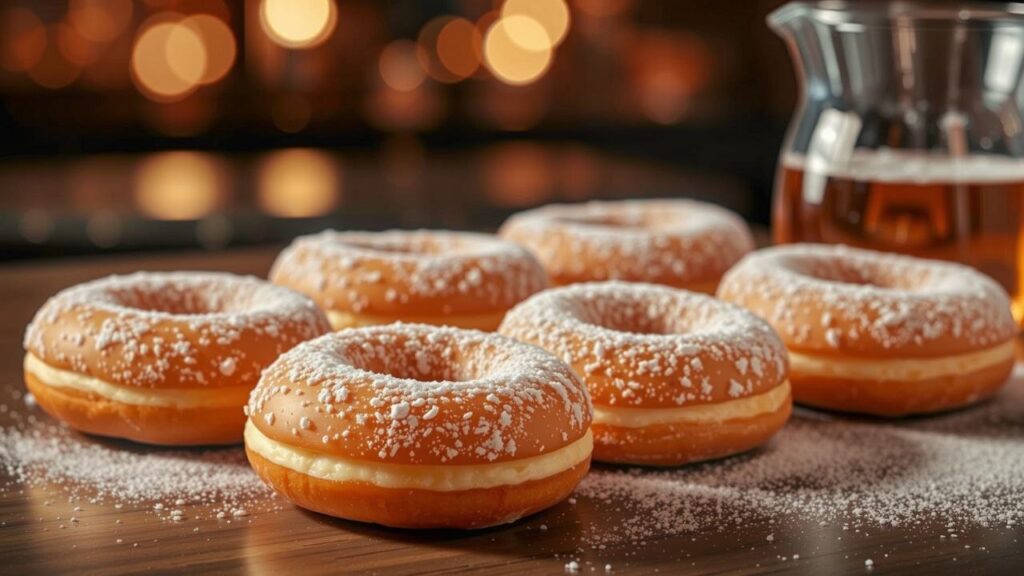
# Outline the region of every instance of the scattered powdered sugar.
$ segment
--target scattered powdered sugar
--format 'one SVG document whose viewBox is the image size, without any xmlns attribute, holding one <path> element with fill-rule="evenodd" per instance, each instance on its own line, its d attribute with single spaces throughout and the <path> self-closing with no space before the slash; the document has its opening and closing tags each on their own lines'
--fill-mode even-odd
<svg viewBox="0 0 1024 576">
<path fill-rule="evenodd" d="M 840 350 L 868 355 L 886 349 L 914 354 L 944 341 L 948 353 L 963 353 L 980 346 L 993 346 L 1010 340 L 1017 331 L 1006 292 L 993 280 L 971 268 L 959 264 L 921 259 L 842 246 L 799 244 L 766 248 L 748 255 L 724 276 L 718 291 L 720 297 L 748 308 L 767 319 L 790 347 L 826 351 Z"/>
<path fill-rule="evenodd" d="M 49 365 L 100 378 L 119 385 L 142 387 L 175 386 L 217 386 L 230 376 L 235 383 L 255 384 L 262 369 L 276 356 L 301 341 L 330 331 L 329 322 L 312 300 L 292 291 L 254 277 L 212 272 L 140 272 L 128 275 L 108 277 L 73 286 L 54 295 L 38 311 L 25 332 L 24 349 Z"/>
<path fill-rule="evenodd" d="M 602 468 L 592 471 L 577 490 L 577 496 L 599 509 L 615 508 L 618 528 L 613 531 L 588 529 L 583 538 L 591 545 L 640 542 L 662 536 L 789 519 L 825 525 L 835 523 L 866 527 L 926 527 L 937 523 L 956 530 L 972 527 L 1012 527 L 1024 524 L 1024 370 L 1019 370 L 1006 390 L 990 402 L 968 410 L 930 418 L 883 423 L 875 420 L 842 418 L 798 410 L 791 422 L 762 449 L 730 459 L 668 471 Z"/>
<path fill-rule="evenodd" d="M 280 503 L 250 468 L 241 448 L 183 450 L 145 447 L 123 443 L 110 443 L 81 436 L 61 426 L 29 418 L 26 423 L 0 428 L 0 465 L 11 479 L 26 486 L 59 486 L 73 497 L 97 503 L 111 503 L 119 508 L 124 505 L 143 505 L 161 514 L 170 506 L 205 505 L 230 512 L 241 508 L 267 510 L 279 507 Z M 185 516 L 179 507 L 169 512 L 168 519 L 179 521 Z"/>
<path fill-rule="evenodd" d="M 756 394 L 776 386 L 786 377 L 786 350 L 767 322 L 738 307 L 706 296 L 659 285 L 611 281 L 578 284 L 544 291 L 515 306 L 506 316 L 498 332 L 546 349 L 573 366 L 586 382 L 595 404 L 656 407 L 668 407 L 721 401 Z"/>
<path fill-rule="evenodd" d="M 477 464 L 547 453 L 583 436 L 592 418 L 587 390 L 568 366 L 538 348 L 492 333 L 426 325 L 398 323 L 340 331 L 304 343 L 278 358 L 266 371 L 249 398 L 248 411 L 254 425 L 267 435 L 287 438 L 289 444 L 318 448 L 356 458 L 414 464 Z"/>
<path fill-rule="evenodd" d="M 299 237 L 279 255 L 270 272 L 270 280 L 309 295 L 325 309 L 372 314 L 387 314 L 415 309 L 414 315 L 424 315 L 424 309 L 439 311 L 443 314 L 462 313 L 479 313 L 482 309 L 507 308 L 547 286 L 546 275 L 537 260 L 520 246 L 491 236 L 477 233 L 429 230 L 368 232 L 341 232 L 329 230 L 317 234 Z"/>
<path fill-rule="evenodd" d="M 566 283 L 614 279 L 663 283 L 675 285 L 713 282 L 743 255 L 753 249 L 754 244 L 748 227 L 737 214 L 716 205 L 690 200 L 635 200 L 558 205 L 551 205 L 515 214 L 502 227 L 500 235 L 525 246 L 535 253 L 556 283 Z"/>
</svg>

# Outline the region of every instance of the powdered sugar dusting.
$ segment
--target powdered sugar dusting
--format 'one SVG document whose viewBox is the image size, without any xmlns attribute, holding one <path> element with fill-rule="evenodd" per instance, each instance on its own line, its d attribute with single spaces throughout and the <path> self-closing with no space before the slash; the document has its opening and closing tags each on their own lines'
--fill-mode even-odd
<svg viewBox="0 0 1024 576">
<path fill-rule="evenodd" d="M 738 215 L 716 205 L 695 201 L 677 200 L 635 200 L 546 206 L 514 215 L 502 227 L 500 235 L 525 246 L 535 253 L 556 282 L 565 283 L 614 279 L 663 283 L 677 286 L 717 281 L 721 274 L 755 246 L 748 228 Z"/>
<path fill-rule="evenodd" d="M 161 511 L 165 502 L 209 505 L 216 509 L 231 511 L 244 507 L 251 510 L 269 510 L 279 505 L 271 492 L 250 469 L 242 450 L 237 448 L 200 450 L 171 450 L 130 445 L 112 445 L 78 435 L 60 426 L 42 423 L 30 417 L 28 425 L 12 426 L 0 429 L 0 464 L 11 478 L 27 486 L 59 485 L 73 496 L 93 502 L 121 505 L 144 504 L 151 508 L 154 501 Z"/>
<path fill-rule="evenodd" d="M 671 471 L 598 469 L 591 472 L 576 491 L 581 501 L 601 509 L 617 509 L 620 529 L 613 532 L 589 530 L 584 539 L 591 545 L 644 541 L 668 535 L 790 519 L 823 524 L 840 523 L 848 526 L 913 528 L 940 524 L 956 530 L 974 527 L 1010 527 L 1024 524 L 1024 383 L 1024 371 L 1019 368 L 1013 382 L 996 399 L 973 409 L 927 419 L 890 423 L 834 417 L 798 410 L 789 424 L 763 448 L 751 454 Z"/>
<path fill-rule="evenodd" d="M 312 439 L 350 457 L 413 463 L 477 463 L 528 456 L 554 450 L 584 434 L 592 417 L 585 387 L 565 364 L 540 349 L 498 335 L 469 330 L 401 323 L 382 326 L 346 330 L 303 343 L 271 364 L 249 399 L 249 416 L 265 434 L 308 445 Z M 295 402 L 297 394 L 314 401 Z"/>
<path fill-rule="evenodd" d="M 310 296 L 327 309 L 366 313 L 384 313 L 404 310 L 412 306 L 431 305 L 432 314 L 445 314 L 507 308 L 545 287 L 547 279 L 539 263 L 521 247 L 484 234 L 430 230 L 370 232 L 340 232 L 329 230 L 314 235 L 299 237 L 279 255 L 270 273 L 272 281 L 298 290 Z"/>
<path fill-rule="evenodd" d="M 300 341 L 329 331 L 330 327 L 323 313 L 306 297 L 258 279 L 222 273 L 197 272 L 139 273 L 123 276 L 113 276 L 68 288 L 48 300 L 35 316 L 25 334 L 24 347 L 48 364 L 129 386 L 152 387 L 216 386 L 227 376 L 235 382 L 256 382 L 260 372 L 274 357 Z M 256 347 L 262 352 L 253 354 L 252 341 L 270 341 L 273 345 Z"/>
<path fill-rule="evenodd" d="M 719 289 L 720 297 L 747 307 L 766 318 L 779 332 L 788 346 L 799 349 L 871 353 L 881 349 L 913 354 L 943 341 L 949 353 L 963 353 L 975 347 L 991 346 L 1011 340 L 1016 332 L 1007 294 L 995 281 L 966 266 L 846 247 L 807 244 L 772 247 L 750 254 L 725 275 Z"/>
<path fill-rule="evenodd" d="M 726 400 L 764 391 L 780 383 L 786 375 L 786 351 L 768 324 L 747 311 L 705 296 L 663 286 L 635 283 L 603 282 L 579 284 L 545 291 L 517 306 L 507 314 L 498 332 L 549 350 L 576 368 L 587 383 L 595 403 L 626 406 L 667 407 Z"/>
</svg>

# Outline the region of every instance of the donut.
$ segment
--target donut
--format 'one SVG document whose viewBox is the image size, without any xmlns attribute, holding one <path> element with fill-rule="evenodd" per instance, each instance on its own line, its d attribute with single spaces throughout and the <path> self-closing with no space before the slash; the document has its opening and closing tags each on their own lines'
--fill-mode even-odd
<svg viewBox="0 0 1024 576">
<path fill-rule="evenodd" d="M 1014 362 L 1015 325 L 1006 292 L 994 281 L 967 266 L 839 246 L 800 244 L 769 248 L 750 254 L 723 278 L 718 297 L 740 305 L 767 319 L 780 334 L 789 351 L 790 375 L 796 402 L 830 410 L 892 417 L 937 412 L 970 405 L 994 394 L 1007 380 Z"/>
<path fill-rule="evenodd" d="M 162 445 L 195 445 L 240 443 L 244 428 L 243 407 L 263 368 L 295 344 L 331 330 L 326 318 L 311 300 L 289 290 L 252 277 L 202 272 L 171 272 L 112 276 L 71 287 L 48 299 L 26 329 L 24 368 L 25 384 L 44 410 L 74 429 L 92 434 Z"/>
<path fill-rule="evenodd" d="M 689 200 L 628 200 L 547 206 L 513 215 L 501 228 L 498 234 L 531 250 L 542 263 L 554 285 L 565 285 L 582 282 L 612 280 L 655 283 L 707 293 L 713 293 L 722 274 L 754 246 L 750 230 L 737 214 L 715 205 Z"/>
<path fill-rule="evenodd" d="M 521 247 L 484 234 L 442 231 L 394 231 L 381 232 L 326 232 L 297 238 L 278 258 L 271 269 L 270 280 L 310 296 L 324 309 L 335 330 L 396 322 L 433 324 L 494 331 L 507 310 L 530 295 L 547 286 L 547 278 L 540 263 Z"/>
<path fill-rule="evenodd" d="M 248 402 L 245 447 L 253 468 L 267 484 L 300 507 L 340 518 L 404 528 L 479 528 L 510 522 L 551 506 L 567 497 L 588 470 L 593 443 L 590 430 L 591 412 L 586 389 L 569 367 L 544 351 L 492 333 L 448 327 L 399 323 L 340 331 L 303 343 L 279 358 L 264 373 Z"/>
<path fill-rule="evenodd" d="M 742 309 L 704 295 L 657 285 L 611 281 L 579 284 L 543 291 L 510 310 L 498 332 L 545 349 L 568 362 L 585 381 L 593 400 L 594 459 L 601 462 L 658 466 L 674 466 L 741 453 L 765 442 L 786 423 L 792 410 L 784 346 L 767 323 Z"/>
</svg>

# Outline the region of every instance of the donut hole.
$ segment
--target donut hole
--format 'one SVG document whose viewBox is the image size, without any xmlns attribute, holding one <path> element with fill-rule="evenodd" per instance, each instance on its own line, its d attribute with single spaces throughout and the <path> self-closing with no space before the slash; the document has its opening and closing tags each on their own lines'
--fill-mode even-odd
<svg viewBox="0 0 1024 576">
<path fill-rule="evenodd" d="M 108 292 L 109 299 L 117 305 L 146 312 L 154 312 L 178 315 L 199 315 L 246 312 L 266 305 L 267 299 L 259 297 L 259 290 L 246 290 L 237 285 L 225 286 L 214 283 L 201 283 L 185 285 L 176 285 L 172 283 L 165 283 L 158 286 L 135 286 L 113 289 Z"/>
<path fill-rule="evenodd" d="M 479 379 L 488 372 L 490 361 L 459 348 L 451 342 L 412 339 L 398 345 L 376 346 L 351 350 L 345 356 L 346 361 L 357 368 L 386 377 L 430 383 L 435 382 L 465 382 Z"/>
<path fill-rule="evenodd" d="M 594 300 L 581 304 L 576 316 L 582 322 L 610 330 L 640 335 L 677 335 L 687 331 L 683 315 L 677 311 L 673 313 L 666 313 L 666 310 L 651 306 L 647 303 L 620 299 L 610 299 L 604 303 Z"/>
<path fill-rule="evenodd" d="M 930 276 L 927 271 L 917 270 L 903 266 L 883 266 L 859 258 L 793 258 L 787 265 L 795 273 L 822 281 L 859 286 L 906 291 L 919 291 L 925 288 Z"/>
<path fill-rule="evenodd" d="M 564 223 L 580 225 L 595 226 L 606 228 L 614 228 L 626 230 L 648 230 L 657 229 L 672 222 L 672 218 L 665 214 L 642 212 L 631 212 L 622 214 L 610 214 L 570 216 L 563 216 L 558 219 Z"/>
<path fill-rule="evenodd" d="M 447 254 L 467 253 L 472 251 L 472 246 L 458 239 L 450 238 L 442 239 L 425 236 L 419 237 L 412 236 L 394 237 L 383 236 L 349 239 L 345 239 L 342 243 L 347 246 L 367 251 L 398 256 L 425 256 Z"/>
</svg>

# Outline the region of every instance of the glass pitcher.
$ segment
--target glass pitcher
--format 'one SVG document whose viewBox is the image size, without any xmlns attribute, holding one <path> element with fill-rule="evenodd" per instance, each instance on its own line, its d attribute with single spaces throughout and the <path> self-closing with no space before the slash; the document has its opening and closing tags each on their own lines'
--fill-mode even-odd
<svg viewBox="0 0 1024 576">
<path fill-rule="evenodd" d="M 801 97 L 780 157 L 773 211 L 773 234 L 776 242 L 828 242 L 958 261 L 970 264 L 1001 282 L 1011 295 L 1019 325 L 1024 317 L 1024 134 L 1022 74 L 1024 67 L 1024 4 L 974 3 L 938 6 L 907 2 L 792 2 L 769 15 L 769 26 L 786 41 L 802 84 Z"/>
</svg>

